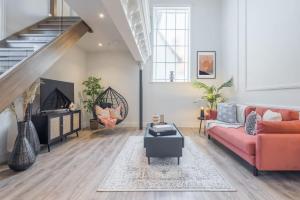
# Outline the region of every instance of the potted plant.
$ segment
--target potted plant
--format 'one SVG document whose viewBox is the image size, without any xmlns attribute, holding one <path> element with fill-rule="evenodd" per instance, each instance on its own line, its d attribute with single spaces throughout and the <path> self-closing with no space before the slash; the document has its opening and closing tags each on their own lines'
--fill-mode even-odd
<svg viewBox="0 0 300 200">
<path fill-rule="evenodd" d="M 204 90 L 204 94 L 202 97 L 202 99 L 206 101 L 208 103 L 209 111 L 209 118 L 211 119 L 215 119 L 217 114 L 216 109 L 217 111 L 217 104 L 225 101 L 225 99 L 223 95 L 221 94 L 221 90 L 224 88 L 232 87 L 233 85 L 233 78 L 231 78 L 231 79 L 225 82 L 218 87 L 214 85 L 212 85 L 210 86 L 204 83 L 196 81 L 193 82 L 193 86 L 196 88 L 202 89 Z"/>
<path fill-rule="evenodd" d="M 93 116 L 93 111 L 95 102 L 97 98 L 103 91 L 103 89 L 100 83 L 101 78 L 93 77 L 95 76 L 89 76 L 87 80 L 82 83 L 85 87 L 84 91 L 83 89 L 83 94 L 84 94 L 86 98 L 85 99 L 83 102 L 85 110 Z M 90 127 L 93 131 L 94 130 L 98 128 L 98 123 L 97 119 L 93 118 L 91 119 L 90 120 Z"/>
</svg>

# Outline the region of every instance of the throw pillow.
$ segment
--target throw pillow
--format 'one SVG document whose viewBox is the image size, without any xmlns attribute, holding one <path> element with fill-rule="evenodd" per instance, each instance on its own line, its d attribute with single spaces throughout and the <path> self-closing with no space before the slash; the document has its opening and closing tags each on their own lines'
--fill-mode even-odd
<svg viewBox="0 0 300 200">
<path fill-rule="evenodd" d="M 263 117 L 263 121 L 282 121 L 282 115 L 280 113 L 271 111 L 272 110 L 268 110 L 264 113 Z"/>
<path fill-rule="evenodd" d="M 96 115 L 99 116 L 103 117 L 104 118 L 110 118 L 110 112 L 108 108 L 106 108 L 104 109 L 97 105 L 96 105 L 95 109 L 96 111 Z"/>
<path fill-rule="evenodd" d="M 237 106 L 235 104 L 220 103 L 217 107 L 217 120 L 228 123 L 237 123 Z"/>
<path fill-rule="evenodd" d="M 254 111 L 253 111 L 247 116 L 245 124 L 245 132 L 250 135 L 256 135 L 257 131 L 257 121 L 260 121 L 261 120 L 261 116 L 259 115 Z"/>
<path fill-rule="evenodd" d="M 246 105 L 237 104 L 236 107 L 237 105 L 237 122 L 243 124 L 245 123 L 245 111 L 247 107 Z"/>
<path fill-rule="evenodd" d="M 118 108 L 113 108 L 109 109 L 110 114 L 111 118 L 116 119 L 122 120 L 123 118 L 121 115 L 121 106 L 116 107 Z"/>
</svg>

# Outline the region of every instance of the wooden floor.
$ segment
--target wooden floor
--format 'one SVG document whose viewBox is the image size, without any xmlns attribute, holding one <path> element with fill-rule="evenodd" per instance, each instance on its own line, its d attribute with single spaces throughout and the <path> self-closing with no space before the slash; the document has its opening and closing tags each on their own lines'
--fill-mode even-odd
<svg viewBox="0 0 300 200">
<path fill-rule="evenodd" d="M 105 130 L 97 132 L 83 131 L 78 138 L 74 136 L 70 136 L 67 142 L 53 147 L 50 153 L 45 150 L 39 155 L 35 164 L 25 172 L 19 173 L 12 172 L 8 167 L 4 165 L 0 166 L 0 199 L 33 200 L 47 199 L 56 200 L 62 199 L 83 200 L 105 199 L 114 200 L 153 200 L 158 199 L 177 200 L 191 200 L 210 199 L 214 200 L 223 199 L 251 200 L 256 199 L 276 200 L 293 199 L 300 199 L 300 173 L 264 173 L 258 177 L 254 177 L 249 166 L 236 156 L 215 142 L 207 140 L 205 136 L 199 136 L 196 129 L 181 129 L 185 136 L 190 136 L 199 147 L 203 151 L 211 158 L 221 172 L 232 184 L 237 190 L 237 192 L 105 192 L 107 193 L 96 192 L 98 186 L 129 136 L 134 135 L 142 135 L 144 132 L 133 128 L 118 128 L 113 130 Z"/>
</svg>

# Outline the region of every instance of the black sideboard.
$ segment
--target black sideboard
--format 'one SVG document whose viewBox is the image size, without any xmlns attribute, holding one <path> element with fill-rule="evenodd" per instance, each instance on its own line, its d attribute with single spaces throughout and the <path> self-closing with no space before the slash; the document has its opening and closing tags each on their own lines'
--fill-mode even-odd
<svg viewBox="0 0 300 200">
<path fill-rule="evenodd" d="M 43 113 L 35 115 L 32 116 L 32 121 L 34 124 L 36 128 L 39 138 L 41 144 L 44 144 L 48 146 L 48 150 L 50 153 L 50 145 L 56 142 L 63 141 L 69 135 L 75 133 L 76 133 L 78 137 L 78 131 L 82 130 L 81 129 L 81 113 L 80 109 L 75 111 L 63 111 L 57 112 Z"/>
</svg>

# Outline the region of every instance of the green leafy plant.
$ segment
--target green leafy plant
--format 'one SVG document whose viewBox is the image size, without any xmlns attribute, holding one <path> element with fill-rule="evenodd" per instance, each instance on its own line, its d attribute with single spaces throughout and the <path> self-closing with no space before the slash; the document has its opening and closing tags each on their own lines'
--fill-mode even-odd
<svg viewBox="0 0 300 200">
<path fill-rule="evenodd" d="M 92 113 L 95 102 L 97 98 L 103 91 L 103 89 L 100 83 L 101 79 L 93 76 L 89 76 L 87 80 L 82 83 L 85 87 L 85 88 L 83 91 L 83 92 L 86 97 L 86 98 L 83 102 L 84 108 L 85 108 L 87 112 Z"/>
<path fill-rule="evenodd" d="M 208 104 L 210 109 L 213 110 L 217 108 L 217 104 L 225 101 L 225 99 L 221 93 L 221 90 L 224 88 L 228 88 L 233 86 L 233 78 L 230 79 L 218 87 L 213 85 L 211 86 L 208 85 L 204 83 L 196 81 L 193 82 L 193 86 L 196 88 L 202 89 L 204 90 L 204 94 L 202 97 L 203 100 L 207 101 Z"/>
</svg>

